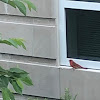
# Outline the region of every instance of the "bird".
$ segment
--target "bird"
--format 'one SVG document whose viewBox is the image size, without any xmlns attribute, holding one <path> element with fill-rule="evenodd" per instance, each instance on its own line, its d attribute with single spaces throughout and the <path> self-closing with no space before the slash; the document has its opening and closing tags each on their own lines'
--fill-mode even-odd
<svg viewBox="0 0 100 100">
<path fill-rule="evenodd" d="M 86 69 L 88 68 L 83 67 L 80 65 L 76 63 L 72 60 L 69 60 L 70 66 L 74 68 L 75 69 Z"/>
</svg>

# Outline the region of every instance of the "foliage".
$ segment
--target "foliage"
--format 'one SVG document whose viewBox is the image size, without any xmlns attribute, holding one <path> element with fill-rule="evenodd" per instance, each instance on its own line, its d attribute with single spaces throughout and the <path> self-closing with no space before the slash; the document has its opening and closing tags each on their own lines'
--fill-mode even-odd
<svg viewBox="0 0 100 100">
<path fill-rule="evenodd" d="M 61 97 L 61 100 L 76 100 L 77 95 L 76 94 L 73 98 L 72 95 L 70 93 L 69 89 L 67 88 L 66 87 L 64 97 Z"/>
<path fill-rule="evenodd" d="M 0 1 L 5 3 L 15 8 L 18 8 L 22 14 L 23 13 L 26 17 L 26 6 L 27 4 L 28 8 L 31 12 L 31 8 L 32 9 L 36 11 L 36 8 L 34 4 L 29 0 L 0 0 Z M 25 4 L 26 4 L 26 5 L 25 5 Z"/>
<path fill-rule="evenodd" d="M 15 100 L 15 99 L 13 94 L 8 87 L 9 84 L 11 84 L 16 92 L 20 94 L 22 94 L 23 87 L 23 83 L 29 86 L 33 85 L 32 81 L 28 75 L 28 74 L 30 74 L 25 71 L 16 67 L 15 68 L 11 68 L 7 70 L 3 69 L 0 65 L 0 88 L 2 92 L 3 100 Z"/>
<path fill-rule="evenodd" d="M 26 48 L 24 44 L 25 40 L 24 40 L 20 38 L 11 38 L 4 40 L 5 39 L 0 39 L 0 43 L 5 44 L 12 46 L 15 46 L 13 47 L 18 48 L 18 46 L 20 46 L 24 48 L 26 51 Z"/>
</svg>

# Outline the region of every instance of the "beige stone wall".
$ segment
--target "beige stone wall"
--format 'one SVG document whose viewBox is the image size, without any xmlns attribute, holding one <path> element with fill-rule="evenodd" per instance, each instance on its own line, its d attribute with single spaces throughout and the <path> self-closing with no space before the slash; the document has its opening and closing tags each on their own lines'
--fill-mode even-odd
<svg viewBox="0 0 100 100">
<path fill-rule="evenodd" d="M 22 48 L 16 49 L 13 47 L 8 46 L 3 44 L 0 44 L 0 65 L 4 67 L 5 68 L 14 67 L 17 65 L 22 68 L 28 71 L 34 83 L 34 86 L 32 87 L 25 87 L 23 94 L 37 96 L 52 98 L 60 98 L 59 87 L 59 74 L 58 76 L 59 70 L 55 68 L 57 68 L 56 64 L 57 54 L 57 26 L 56 22 L 57 18 L 57 1 L 59 0 L 30 0 L 36 5 L 37 9 L 37 12 L 33 11 L 31 12 L 27 11 L 27 16 L 23 16 L 18 10 L 19 9 L 15 9 L 7 5 L 0 2 L 0 33 L 2 33 L 2 37 L 5 39 L 10 38 L 22 38 L 26 41 L 25 44 L 27 48 L 27 50 L 23 50 Z"/>
<path fill-rule="evenodd" d="M 71 95 L 75 96 L 77 93 L 77 99 L 75 100 L 99 100 L 100 98 L 100 85 L 99 87 L 100 81 L 100 72 L 99 70 L 87 69 L 81 69 L 73 70 L 72 68 L 64 66 L 59 66 L 59 68 L 56 67 L 52 65 L 47 62 L 46 63 L 48 64 L 41 64 L 33 63 L 27 62 L 29 63 L 14 61 L 9 61 L 5 60 L 1 61 L 0 59 L 0 65 L 5 66 L 5 68 L 13 67 L 14 66 L 18 65 L 22 68 L 29 72 L 32 79 L 34 83 L 34 86 L 30 87 L 25 87 L 23 94 L 33 96 L 45 97 L 52 98 L 56 98 L 57 100 L 62 96 L 64 95 L 64 92 L 66 88 L 69 88 L 70 90 Z M 28 100 L 24 97 L 17 96 L 19 97 L 15 100 Z M 51 62 L 53 61 L 48 61 Z M 55 99 L 50 99 L 53 100 Z M 23 99 L 20 99 L 21 98 Z"/>
<path fill-rule="evenodd" d="M 55 3 L 56 5 L 56 0 L 32 0 L 32 2 L 36 5 L 37 9 L 37 12 L 34 11 L 30 12 L 27 9 L 27 15 L 26 17 L 21 14 L 18 10 L 18 9 L 13 8 L 8 5 L 4 4 L 0 2 L 0 31 L 2 34 L 3 38 L 13 38 L 11 37 L 18 38 L 22 38 L 26 41 L 25 46 L 26 44 L 27 50 L 26 51 L 21 48 L 17 49 L 13 48 L 15 47 L 10 47 L 9 49 L 9 46 L 3 45 L 0 46 L 0 52 L 3 53 L 13 54 L 20 55 L 36 57 L 48 58 L 52 59 L 56 59 L 56 41 L 57 29 L 55 20 L 57 15 L 56 8 Z"/>
</svg>

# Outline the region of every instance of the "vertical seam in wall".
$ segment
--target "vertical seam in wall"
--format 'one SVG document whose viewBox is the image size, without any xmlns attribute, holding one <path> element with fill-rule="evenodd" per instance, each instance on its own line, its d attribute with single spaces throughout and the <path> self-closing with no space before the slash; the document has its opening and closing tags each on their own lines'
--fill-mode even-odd
<svg viewBox="0 0 100 100">
<path fill-rule="evenodd" d="M 7 4 L 4 4 L 5 9 L 5 13 L 8 14 L 8 10 L 7 12 L 8 7 Z"/>
<path fill-rule="evenodd" d="M 34 27 L 33 25 L 32 32 L 32 37 L 33 35 L 32 42 L 32 56 L 34 56 L 34 48 L 33 50 L 34 46 L 33 48 L 34 42 L 33 44 L 34 40 Z M 32 20 L 33 22 L 31 23 L 34 23 L 34 20 Z"/>
<path fill-rule="evenodd" d="M 59 68 L 59 97 L 61 97 L 61 87 L 60 76 L 61 76 L 60 73 L 61 68 Z"/>
<path fill-rule="evenodd" d="M 57 44 L 57 54 L 56 52 L 57 56 L 57 61 L 56 59 L 57 66 L 60 66 L 60 45 L 59 47 L 60 42 L 58 41 L 60 41 L 59 36 L 59 0 L 57 2 L 57 11 L 56 9 L 57 13 L 56 24 L 56 28 L 57 36 L 56 34 L 57 38 L 57 42 L 56 40 Z"/>
</svg>

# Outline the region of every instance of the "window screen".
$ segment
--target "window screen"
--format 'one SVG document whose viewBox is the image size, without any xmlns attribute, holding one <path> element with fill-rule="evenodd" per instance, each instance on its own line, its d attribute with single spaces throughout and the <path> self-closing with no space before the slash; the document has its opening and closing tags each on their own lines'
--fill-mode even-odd
<svg viewBox="0 0 100 100">
<path fill-rule="evenodd" d="M 87 59 L 92 60 L 100 60 L 100 12 L 98 11 L 83 10 L 67 9 L 66 10 L 66 34 L 67 50 L 67 57 L 70 58 L 72 58 Z"/>
</svg>

